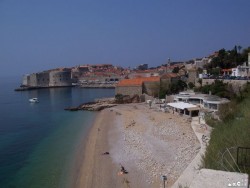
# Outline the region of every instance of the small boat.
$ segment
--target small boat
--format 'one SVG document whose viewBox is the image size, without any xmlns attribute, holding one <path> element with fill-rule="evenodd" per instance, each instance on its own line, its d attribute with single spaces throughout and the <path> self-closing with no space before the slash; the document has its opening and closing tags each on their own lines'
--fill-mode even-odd
<svg viewBox="0 0 250 188">
<path fill-rule="evenodd" d="M 33 98 L 28 100 L 30 101 L 28 102 L 34 103 L 38 103 L 39 102 L 38 98 Z"/>
</svg>

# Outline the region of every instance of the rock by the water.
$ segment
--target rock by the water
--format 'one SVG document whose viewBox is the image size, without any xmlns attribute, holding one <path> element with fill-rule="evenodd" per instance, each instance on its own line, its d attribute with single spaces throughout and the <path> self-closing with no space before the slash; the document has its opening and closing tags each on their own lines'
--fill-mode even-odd
<svg viewBox="0 0 250 188">
<path fill-rule="evenodd" d="M 97 100 L 94 102 L 90 102 L 82 104 L 77 107 L 69 107 L 64 109 L 64 110 L 73 111 L 83 110 L 92 111 L 100 111 L 106 108 L 110 108 L 111 107 L 116 106 L 116 104 L 114 104 L 114 99 L 113 99 L 107 98 L 109 99 L 101 99 Z"/>
<path fill-rule="evenodd" d="M 119 95 L 119 97 L 113 98 L 96 99 L 95 102 L 90 102 L 82 104 L 77 107 L 68 107 L 63 110 L 74 111 L 82 110 L 95 111 L 100 111 L 106 108 L 110 108 L 117 105 L 118 104 L 134 103 L 138 103 L 141 102 L 139 95 L 130 96 L 128 95 Z"/>
</svg>

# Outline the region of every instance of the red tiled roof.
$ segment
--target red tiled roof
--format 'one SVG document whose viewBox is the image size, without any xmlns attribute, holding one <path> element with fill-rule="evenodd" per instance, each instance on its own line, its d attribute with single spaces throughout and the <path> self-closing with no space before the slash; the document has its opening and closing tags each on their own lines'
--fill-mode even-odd
<svg viewBox="0 0 250 188">
<path fill-rule="evenodd" d="M 156 76 L 154 77 L 145 77 L 130 79 L 125 79 L 120 81 L 117 85 L 118 86 L 141 86 L 143 82 L 153 82 L 160 81 L 160 77 Z"/>
<path fill-rule="evenodd" d="M 162 79 L 170 78 L 174 78 L 180 76 L 178 74 L 174 73 L 168 73 L 161 76 Z"/>
<path fill-rule="evenodd" d="M 220 71 L 225 72 L 231 72 L 233 70 L 231 69 L 223 69 Z"/>
</svg>

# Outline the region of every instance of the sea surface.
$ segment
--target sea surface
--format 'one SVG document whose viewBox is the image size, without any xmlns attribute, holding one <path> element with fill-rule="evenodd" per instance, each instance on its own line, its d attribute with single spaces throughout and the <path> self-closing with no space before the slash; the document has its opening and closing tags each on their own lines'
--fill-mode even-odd
<svg viewBox="0 0 250 188">
<path fill-rule="evenodd" d="M 106 97 L 110 97 L 114 96 L 114 89 L 86 89 L 74 87 L 72 88 L 57 88 L 33 90 L 29 91 L 16 92 L 13 90 L 21 84 L 19 78 L 1 78 L 0 81 L 0 188 L 68 188 L 74 179 L 74 170 L 76 155 L 83 146 L 82 142 L 93 122 L 98 112 L 79 111 L 75 112 L 64 111 L 64 107 L 76 106 L 82 103 L 92 101 L 96 98 Z M 29 98 L 37 97 L 40 102 L 35 104 L 29 103 Z"/>
</svg>

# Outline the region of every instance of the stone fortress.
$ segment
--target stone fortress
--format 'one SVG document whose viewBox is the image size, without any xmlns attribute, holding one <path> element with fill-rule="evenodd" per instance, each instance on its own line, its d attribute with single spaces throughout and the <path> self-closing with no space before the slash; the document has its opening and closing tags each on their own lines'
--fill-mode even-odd
<svg viewBox="0 0 250 188">
<path fill-rule="evenodd" d="M 47 87 L 61 87 L 72 86 L 71 69 L 65 68 L 58 68 L 60 69 L 55 69 L 41 72 L 37 73 L 28 74 L 23 76 L 22 86 L 31 88 L 34 87 L 38 88 Z"/>
</svg>

